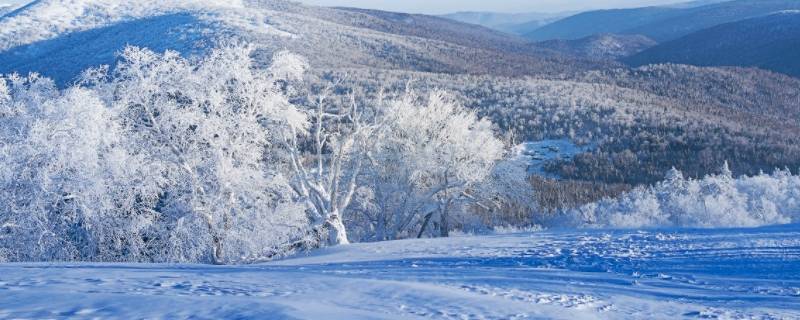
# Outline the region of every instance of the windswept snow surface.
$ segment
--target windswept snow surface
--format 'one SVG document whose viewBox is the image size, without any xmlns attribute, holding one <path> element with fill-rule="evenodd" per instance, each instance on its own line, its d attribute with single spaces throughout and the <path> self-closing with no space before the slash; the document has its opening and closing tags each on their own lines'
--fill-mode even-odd
<svg viewBox="0 0 800 320">
<path fill-rule="evenodd" d="M 707 318 L 732 319 L 800 319 L 800 225 L 752 229 L 702 230 L 675 229 L 648 231 L 563 231 L 440 239 L 427 239 L 352 245 L 328 249 L 290 259 L 261 265 L 239 266 L 112 264 L 0 264 L 0 318 L 67 318 L 74 319 L 107 318 L 137 319 L 146 318 L 405 319 L 425 318 L 448 319 L 682 319 Z"/>
</svg>

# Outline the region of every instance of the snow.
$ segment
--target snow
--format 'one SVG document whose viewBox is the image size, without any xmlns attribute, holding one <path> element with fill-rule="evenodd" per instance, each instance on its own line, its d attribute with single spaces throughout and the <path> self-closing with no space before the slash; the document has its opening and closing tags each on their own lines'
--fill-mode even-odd
<svg viewBox="0 0 800 320">
<path fill-rule="evenodd" d="M 800 224 L 751 229 L 668 229 L 641 231 L 594 230 L 586 231 L 554 231 L 516 234 L 396 241 L 335 247 L 269 264 L 238 266 L 110 264 L 0 264 L 0 318 L 282 318 L 410 319 L 419 318 L 454 319 L 663 319 L 690 318 L 751 319 L 800 319 Z"/>
<path fill-rule="evenodd" d="M 253 16 L 255 12 L 244 10 L 244 4 L 239 0 L 139 0 L 135 1 L 117 0 L 39 0 L 26 5 L 23 10 L 10 14 L 0 19 L 0 51 L 36 42 L 55 38 L 68 33 L 89 30 L 138 19 L 169 15 L 184 12 L 205 12 L 203 18 L 215 22 L 221 21 L 229 25 L 248 31 L 266 29 L 261 16 Z"/>
<path fill-rule="evenodd" d="M 203 55 L 219 44 L 237 43 L 245 38 L 268 47 L 272 46 L 271 41 L 293 39 L 297 36 L 277 28 L 269 18 L 271 11 L 253 8 L 245 8 L 241 1 L 205 0 L 150 0 L 134 1 L 112 0 L 38 0 L 0 18 L 0 73 L 21 73 L 36 72 L 52 78 L 61 86 L 69 85 L 85 69 L 102 65 L 115 65 L 119 52 L 129 45 L 145 47 L 158 52 L 174 50 L 186 56 Z M 274 44 L 273 48 L 285 48 Z"/>
</svg>

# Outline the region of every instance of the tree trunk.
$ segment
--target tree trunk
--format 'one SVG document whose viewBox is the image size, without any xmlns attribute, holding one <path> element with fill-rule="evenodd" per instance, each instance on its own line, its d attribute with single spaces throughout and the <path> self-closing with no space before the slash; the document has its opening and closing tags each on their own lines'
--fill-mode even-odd
<svg viewBox="0 0 800 320">
<path fill-rule="evenodd" d="M 421 238 L 426 230 L 432 216 L 433 216 L 433 212 L 429 213 L 425 216 L 424 221 L 419 232 L 417 236 L 417 238 Z"/>
<path fill-rule="evenodd" d="M 213 244 L 214 248 L 213 249 L 213 263 L 216 265 L 222 265 L 224 264 L 223 257 L 223 242 L 221 238 L 218 234 L 216 234 L 212 236 Z"/>
<path fill-rule="evenodd" d="M 347 237 L 346 229 L 340 216 L 337 212 L 333 212 L 329 217 L 327 222 L 329 231 L 329 236 L 328 241 L 329 245 L 345 245 L 350 243 Z"/>
<path fill-rule="evenodd" d="M 212 254 L 213 264 L 220 265 L 224 264 L 223 257 L 223 238 L 219 231 L 215 229 L 212 217 L 206 214 L 202 214 L 203 218 L 208 229 L 208 231 L 212 238 Z"/>
<path fill-rule="evenodd" d="M 448 172 L 445 172 L 445 187 L 444 192 L 443 207 L 440 211 L 440 237 L 449 237 L 449 222 L 448 224 L 449 216 L 449 208 L 450 200 L 447 187 L 449 186 L 449 176 Z"/>
<path fill-rule="evenodd" d="M 443 237 L 449 237 L 449 222 L 448 224 L 449 216 L 449 200 L 445 200 L 445 202 L 441 211 L 440 218 L 441 218 L 440 225 L 440 236 Z"/>
</svg>

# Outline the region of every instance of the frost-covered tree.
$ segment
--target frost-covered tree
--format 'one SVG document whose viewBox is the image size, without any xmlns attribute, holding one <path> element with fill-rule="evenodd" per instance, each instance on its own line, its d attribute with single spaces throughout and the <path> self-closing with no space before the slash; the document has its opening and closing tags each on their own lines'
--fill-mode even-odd
<svg viewBox="0 0 800 320">
<path fill-rule="evenodd" d="M 504 144 L 496 138 L 488 120 L 478 118 L 475 113 L 458 104 L 452 97 L 442 92 L 434 92 L 424 99 L 410 93 L 399 99 L 389 102 L 384 114 L 383 125 L 376 151 L 372 159 L 376 168 L 374 181 L 380 209 L 377 219 L 377 237 L 395 237 L 407 234 L 412 226 L 420 226 L 419 234 L 424 233 L 434 215 L 438 214 L 438 229 L 441 237 L 449 234 L 450 211 L 455 201 L 467 197 L 468 190 L 486 180 L 497 162 L 503 157 Z"/>
<path fill-rule="evenodd" d="M 354 97 L 349 98 L 349 103 L 342 105 L 333 105 L 327 100 L 337 84 L 332 83 L 310 100 L 313 105 L 307 110 L 311 121 L 310 131 L 306 132 L 294 131 L 285 137 L 285 142 L 288 147 L 291 167 L 294 172 L 293 188 L 299 198 L 310 205 L 312 231 L 319 241 L 326 240 L 328 244 L 348 244 L 349 240 L 343 217 L 351 203 L 359 185 L 359 178 L 367 152 L 368 140 L 378 125 L 371 121 L 366 121 Z"/>
<path fill-rule="evenodd" d="M 518 200 L 515 183 L 525 179 L 524 167 L 501 161 L 505 146 L 495 137 L 491 123 L 456 103 L 453 98 L 439 91 L 423 98 L 410 93 L 395 99 L 365 105 L 351 92 L 341 96 L 334 82 L 301 108 L 297 99 L 308 65 L 303 58 L 285 52 L 277 53 L 269 67 L 254 64 L 252 47 L 223 47 L 209 52 L 207 56 L 187 58 L 175 52 L 158 53 L 130 46 L 121 53 L 117 66 L 86 70 L 75 86 L 60 91 L 52 81 L 35 75 L 0 77 L 0 204 L 0 259 L 13 261 L 60 260 L 194 262 L 231 263 L 262 260 L 314 245 L 349 243 L 346 225 L 359 229 L 359 239 L 390 239 L 424 234 L 431 222 L 442 236 L 448 235 L 453 210 L 468 221 L 474 204 L 485 207 Z M 354 213 L 371 211 L 368 220 Z"/>
<path fill-rule="evenodd" d="M 141 255 L 148 245 L 147 230 L 152 221 L 149 211 L 155 203 L 159 191 L 153 180 L 142 179 L 147 173 L 145 159 L 124 149 L 122 132 L 112 113 L 92 90 L 75 88 L 61 92 L 55 89 L 51 81 L 33 75 L 29 77 L 12 76 L 6 80 L 0 80 L 0 119 L 3 141 L 0 145 L 0 200 L 4 205 L 0 212 L 0 224 L 4 228 L 0 242 L 5 249 L 14 248 L 11 258 L 17 260 L 57 259 L 62 260 L 95 259 L 133 261 L 143 259 Z"/>
<path fill-rule="evenodd" d="M 302 210 L 292 201 L 288 181 L 269 161 L 277 137 L 285 132 L 305 130 L 307 118 L 292 105 L 281 91 L 279 81 L 298 72 L 283 55 L 279 55 L 272 67 L 267 70 L 257 68 L 250 57 L 253 49 L 246 47 L 221 48 L 198 61 L 183 58 L 176 52 L 157 53 L 129 46 L 121 55 L 121 60 L 108 81 L 97 86 L 114 112 L 118 113 L 122 127 L 128 137 L 127 146 L 136 154 L 145 155 L 151 162 L 151 176 L 161 179 L 162 192 L 156 212 L 164 219 L 176 221 L 168 245 L 182 244 L 180 255 L 198 261 L 206 252 L 204 243 L 208 243 L 213 263 L 239 260 L 247 253 L 269 255 L 270 244 L 274 245 L 286 240 L 290 232 L 302 225 Z M 265 221 L 284 228 L 274 227 L 258 230 Z M 227 249 L 230 242 L 240 242 L 238 247 Z M 241 243 L 249 244 L 255 252 L 242 248 Z M 259 233 L 273 233 L 266 237 L 252 237 Z M 265 242 L 257 241 L 271 237 L 272 241 Z"/>
<path fill-rule="evenodd" d="M 2 139 L 0 146 L 0 201 L 6 205 L 0 211 L 0 255 L 9 260 L 177 261 L 226 263 L 269 258 L 295 248 L 291 243 L 303 240 L 308 225 L 304 203 L 297 203 L 288 179 L 281 165 L 283 149 L 280 138 L 288 132 L 306 131 L 307 117 L 288 101 L 286 82 L 299 77 L 304 69 L 298 58 L 284 53 L 277 54 L 270 68 L 260 68 L 252 62 L 250 47 L 227 47 L 215 50 L 203 59 L 184 58 L 174 52 L 158 53 L 131 47 L 122 52 L 120 62 L 115 69 L 102 68 L 86 71 L 78 86 L 61 91 L 49 80 L 34 75 L 27 77 L 12 76 L 0 80 L 0 119 Z"/>
</svg>

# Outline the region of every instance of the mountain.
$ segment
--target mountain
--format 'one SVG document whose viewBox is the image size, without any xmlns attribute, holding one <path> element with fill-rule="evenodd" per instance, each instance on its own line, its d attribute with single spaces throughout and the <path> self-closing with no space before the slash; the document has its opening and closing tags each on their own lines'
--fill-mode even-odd
<svg viewBox="0 0 800 320">
<path fill-rule="evenodd" d="M 523 35 L 549 23 L 556 21 L 573 13 L 562 12 L 560 13 L 508 13 L 486 12 L 459 12 L 442 15 L 441 17 L 461 22 L 479 25 L 496 30 L 517 35 Z"/>
<path fill-rule="evenodd" d="M 692 7 L 651 7 L 628 9 L 591 11 L 566 18 L 550 24 L 525 35 L 527 38 L 538 41 L 557 39 L 573 40 L 600 33 L 631 34 L 643 35 L 656 41 L 663 42 L 676 39 L 690 33 L 718 25 L 756 17 L 783 10 L 795 10 L 800 9 L 800 1 L 792 0 L 737 0 Z"/>
<path fill-rule="evenodd" d="M 644 38 L 605 36 L 549 47 L 487 28 L 437 17 L 350 8 L 325 8 L 278 0 L 139 0 L 38 0 L 0 18 L 0 73 L 37 72 L 54 79 L 62 87 L 70 84 L 86 68 L 105 64 L 114 66 L 117 53 L 127 45 L 147 47 L 156 51 L 175 50 L 186 56 L 201 54 L 218 45 L 248 43 L 257 47 L 255 60 L 267 65 L 276 51 L 288 50 L 306 57 L 312 66 L 308 81 L 309 87 L 321 86 L 332 77 L 346 79 L 341 92 L 363 92 L 366 100 L 382 92 L 401 92 L 411 83 L 415 90 L 445 89 L 483 116 L 492 119 L 500 131 L 530 141 L 545 139 L 566 139 L 592 148 L 592 152 L 552 163 L 544 170 L 580 184 L 565 187 L 602 198 L 607 186 L 647 184 L 659 181 L 672 165 L 695 177 L 711 172 L 727 159 L 738 175 L 781 167 L 800 168 L 800 111 L 795 106 L 800 93 L 800 80 L 758 69 L 704 68 L 679 65 L 666 65 L 632 69 L 620 63 L 595 57 L 599 55 L 619 54 L 614 42 L 645 43 Z"/>
<path fill-rule="evenodd" d="M 704 66 L 738 66 L 757 67 L 800 77 L 800 61 L 796 58 L 800 49 L 800 11 L 785 11 L 779 13 L 722 25 L 699 31 L 673 41 L 662 44 L 644 51 L 625 60 L 626 62 L 636 66 L 657 63 L 677 63 Z"/>
<path fill-rule="evenodd" d="M 662 7 L 647 7 L 645 8 L 602 10 L 585 12 L 572 16 L 563 19 L 542 27 L 524 35 L 527 38 L 537 41 L 542 41 L 558 39 L 569 40 L 574 40 L 587 37 L 596 34 L 608 33 L 621 34 L 646 24 L 663 19 L 667 17 L 680 15 L 682 9 Z"/>
<path fill-rule="evenodd" d="M 555 52 L 538 48 L 523 39 L 481 27 L 430 16 L 401 14 L 369 10 L 305 6 L 294 2 L 275 0 L 247 1 L 193 0 L 187 1 L 169 0 L 165 1 L 147 0 L 132 2 L 117 0 L 88 0 L 78 1 L 38 0 L 0 19 L 0 73 L 37 71 L 54 78 L 60 83 L 67 83 L 86 67 L 103 64 L 113 64 L 116 53 L 127 45 L 148 47 L 158 51 L 172 49 L 188 55 L 205 51 L 220 41 L 258 43 L 267 58 L 276 50 L 290 50 L 306 56 L 314 67 L 329 68 L 382 68 L 437 72 L 487 73 L 512 76 L 550 73 L 559 74 L 568 69 L 594 68 L 597 63 L 566 58 Z"/>
<path fill-rule="evenodd" d="M 640 52 L 658 44 L 654 41 L 644 36 L 635 35 L 598 34 L 575 40 L 551 40 L 538 43 L 538 46 L 578 57 L 590 59 L 616 59 L 629 56 Z"/>
</svg>

